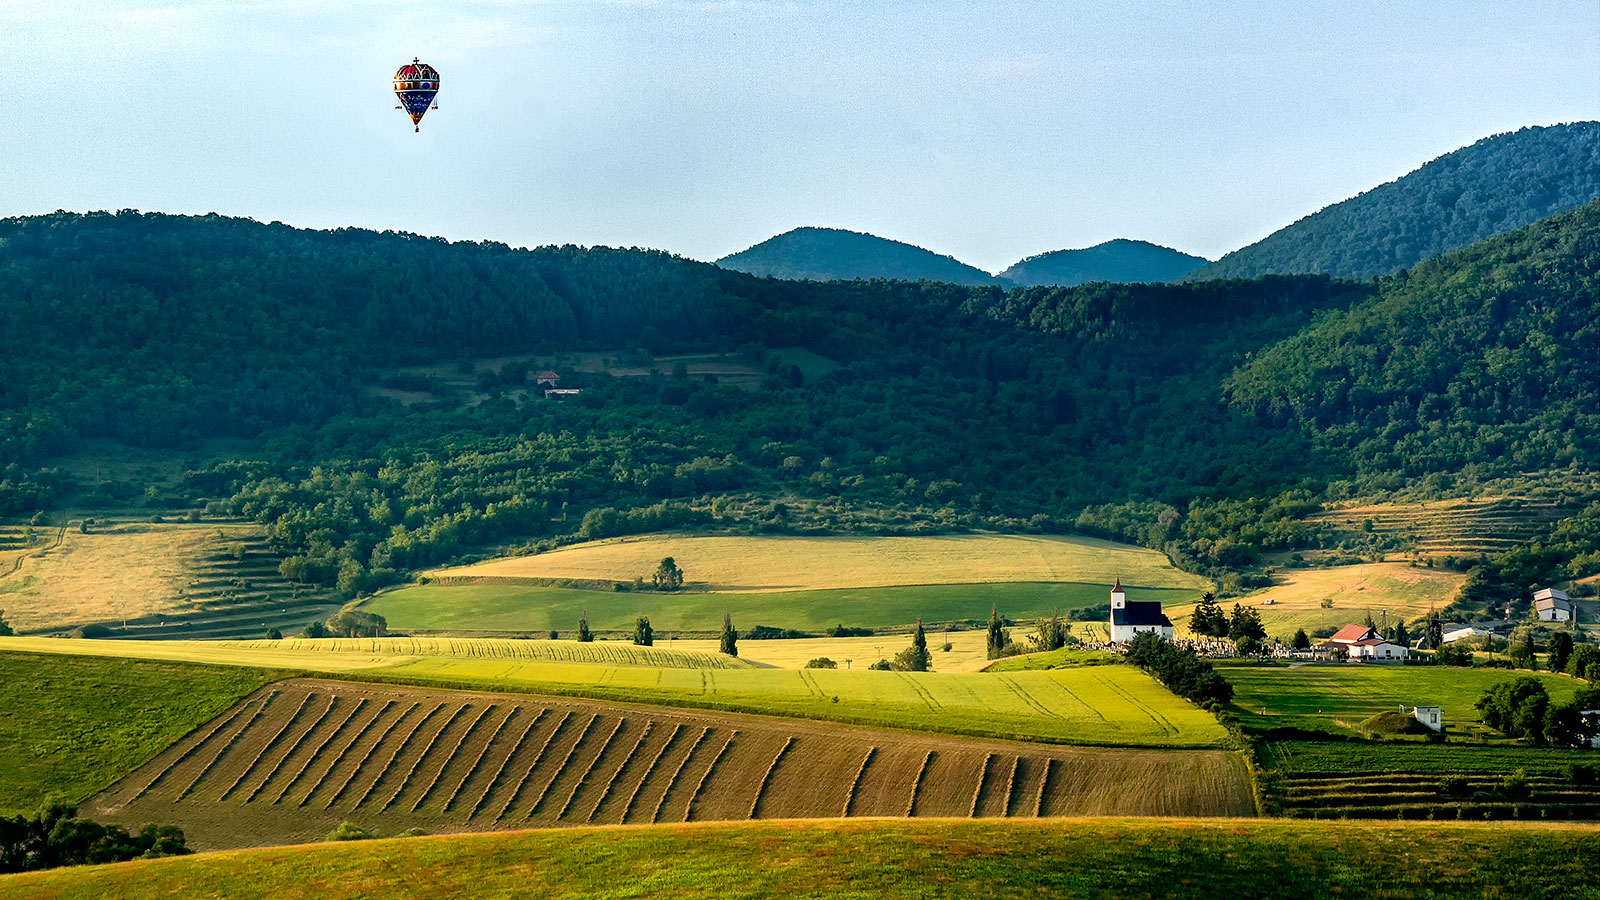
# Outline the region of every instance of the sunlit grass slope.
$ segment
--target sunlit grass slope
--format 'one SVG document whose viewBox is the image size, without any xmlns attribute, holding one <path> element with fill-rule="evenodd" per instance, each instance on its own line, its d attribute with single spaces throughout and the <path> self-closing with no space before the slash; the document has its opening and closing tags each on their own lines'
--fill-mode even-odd
<svg viewBox="0 0 1600 900">
<path fill-rule="evenodd" d="M 408 900 L 665 897 L 740 900 L 744 898 L 1049 898 L 1185 898 L 1231 900 L 1262 897 L 1569 898 L 1600 898 L 1594 829 L 1552 825 L 1084 819 L 1028 822 L 914 821 L 785 822 L 630 827 L 417 838 L 240 851 L 0 877 L 0 898 L 72 900 L 113 896 L 129 900 L 197 896 L 237 900 Z"/>
</svg>

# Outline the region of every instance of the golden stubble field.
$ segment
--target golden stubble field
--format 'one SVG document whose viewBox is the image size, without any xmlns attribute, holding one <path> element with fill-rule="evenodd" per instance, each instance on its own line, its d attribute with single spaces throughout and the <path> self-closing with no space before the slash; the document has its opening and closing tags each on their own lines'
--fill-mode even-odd
<svg viewBox="0 0 1600 900">
<path fill-rule="evenodd" d="M 1224 610 L 1230 610 L 1234 602 L 1256 607 L 1270 636 L 1289 638 L 1298 627 L 1310 633 L 1316 629 L 1363 622 L 1369 612 L 1377 622 L 1386 611 L 1391 624 L 1399 618 L 1411 621 L 1424 617 L 1430 608 L 1441 609 L 1449 603 L 1465 580 L 1465 575 L 1451 570 L 1411 565 L 1401 560 L 1327 568 L 1289 569 L 1279 571 L 1279 584 L 1235 600 L 1223 601 Z M 1194 604 L 1170 607 L 1167 613 L 1180 628 L 1185 628 Z M 1332 602 L 1329 608 L 1322 607 L 1324 599 Z"/>
<path fill-rule="evenodd" d="M 496 559 L 474 565 L 433 570 L 428 577 L 456 579 L 524 578 L 628 581 L 653 572 L 663 557 L 672 557 L 691 583 L 713 590 L 751 592 L 922 585 L 1033 582 L 1112 583 L 1116 577 L 1131 585 L 1207 590 L 1205 579 L 1178 570 L 1158 551 L 1089 538 L 1017 535 L 976 535 L 893 537 L 766 537 L 657 535 L 580 544 L 537 555 Z"/>
<path fill-rule="evenodd" d="M 85 804 L 88 816 L 133 825 L 154 821 L 179 823 L 199 849 L 317 840 L 341 820 L 393 833 L 412 827 L 445 832 L 604 824 L 862 816 L 1019 817 L 1075 815 L 1250 815 L 1254 805 L 1239 755 L 1225 750 L 1100 750 L 861 728 L 839 724 L 537 696 L 448 691 L 300 679 L 268 685 Z"/>
<path fill-rule="evenodd" d="M 49 530 L 52 544 L 59 533 L 60 545 L 41 548 L 27 555 L 13 572 L 8 564 L 0 572 L 11 571 L 11 575 L 0 577 L 0 607 L 17 630 L 59 628 L 181 611 L 188 607 L 183 595 L 194 578 L 195 562 L 228 541 L 218 537 L 219 525 L 120 524 L 82 534 L 75 527 Z M 245 533 L 240 526 L 222 526 L 223 531 Z"/>
</svg>

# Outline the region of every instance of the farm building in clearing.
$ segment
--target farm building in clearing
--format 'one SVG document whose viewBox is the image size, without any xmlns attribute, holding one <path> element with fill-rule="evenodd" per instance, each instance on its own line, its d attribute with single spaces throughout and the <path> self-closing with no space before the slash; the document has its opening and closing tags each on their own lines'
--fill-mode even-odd
<svg viewBox="0 0 1600 900">
<path fill-rule="evenodd" d="M 1419 722 L 1436 732 L 1444 731 L 1444 726 L 1442 720 L 1442 708 L 1433 706 L 1415 706 L 1412 711 L 1413 717 Z"/>
<path fill-rule="evenodd" d="M 1384 639 L 1373 627 L 1352 624 L 1344 626 L 1331 636 L 1325 646 L 1330 650 L 1344 649 L 1349 659 L 1354 660 L 1396 661 L 1406 659 L 1409 654 L 1408 648 Z"/>
<path fill-rule="evenodd" d="M 1573 604 L 1568 594 L 1558 589 L 1544 588 L 1534 594 L 1534 604 L 1537 616 L 1540 621 L 1563 622 L 1572 620 Z"/>
<path fill-rule="evenodd" d="M 1152 632 L 1168 639 L 1173 637 L 1173 624 L 1162 611 L 1160 601 L 1128 601 L 1119 577 L 1110 592 L 1110 637 L 1112 642 L 1119 643 L 1129 640 L 1137 633 Z"/>
</svg>

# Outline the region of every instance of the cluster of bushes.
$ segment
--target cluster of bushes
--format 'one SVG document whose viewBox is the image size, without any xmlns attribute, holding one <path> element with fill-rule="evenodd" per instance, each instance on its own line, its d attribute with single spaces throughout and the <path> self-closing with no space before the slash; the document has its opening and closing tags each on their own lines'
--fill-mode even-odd
<svg viewBox="0 0 1600 900">
<path fill-rule="evenodd" d="M 1191 649 L 1181 648 L 1153 633 L 1143 632 L 1136 635 L 1126 643 L 1126 655 L 1128 660 L 1154 676 L 1173 692 L 1209 709 L 1214 709 L 1226 705 L 1233 697 L 1233 688 L 1214 669 L 1210 662 L 1197 656 Z"/>
<path fill-rule="evenodd" d="M 348 609 L 339 612 L 325 620 L 319 620 L 309 623 L 304 632 L 307 638 L 339 637 L 384 637 L 389 635 L 385 616 L 360 610 Z"/>
<path fill-rule="evenodd" d="M 747 639 L 758 640 L 794 639 L 812 637 L 809 633 L 794 629 L 783 629 L 770 626 L 759 625 L 754 627 L 744 635 Z"/>
<path fill-rule="evenodd" d="M 1600 715 L 1585 714 L 1586 710 L 1600 709 L 1600 688 L 1591 687 L 1579 692 L 1572 701 L 1559 705 L 1553 704 L 1545 687 L 1537 678 L 1524 676 L 1495 685 L 1485 692 L 1476 703 L 1485 724 L 1514 739 L 1524 739 L 1534 744 L 1562 747 L 1587 747 L 1600 731 Z"/>
<path fill-rule="evenodd" d="M 52 803 L 31 816 L 0 817 L 0 873 L 30 871 L 64 866 L 107 863 L 185 854 L 189 853 L 183 831 L 175 826 L 146 825 L 135 835 L 120 827 L 77 817 L 76 807 Z"/>
<path fill-rule="evenodd" d="M 1258 610 L 1235 603 L 1231 615 L 1224 614 L 1213 593 L 1206 592 L 1191 615 L 1190 628 L 1194 633 L 1220 639 L 1232 639 L 1241 654 L 1248 654 L 1258 651 L 1266 635 Z"/>
</svg>

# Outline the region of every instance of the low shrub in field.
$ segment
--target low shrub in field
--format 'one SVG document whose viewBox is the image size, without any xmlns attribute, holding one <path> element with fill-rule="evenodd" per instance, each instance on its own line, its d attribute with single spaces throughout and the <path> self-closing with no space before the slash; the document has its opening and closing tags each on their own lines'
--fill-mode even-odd
<svg viewBox="0 0 1600 900">
<path fill-rule="evenodd" d="M 75 807 L 53 803 L 32 816 L 0 817 L 0 874 L 87 864 L 97 864 L 189 854 L 183 830 L 173 826 L 145 825 L 136 836 L 118 826 L 108 825 L 77 817 Z"/>
<path fill-rule="evenodd" d="M 805 668 L 812 669 L 837 669 L 837 663 L 829 657 L 819 657 L 808 661 L 805 665 Z"/>
<path fill-rule="evenodd" d="M 379 836 L 374 832 L 369 831 L 349 821 L 343 821 L 326 836 L 326 841 L 353 841 L 374 839 Z"/>
<path fill-rule="evenodd" d="M 1464 798 L 1472 793 L 1471 785 L 1466 778 L 1460 775 L 1447 775 L 1440 779 L 1440 792 L 1445 795 L 1457 798 Z"/>
</svg>

